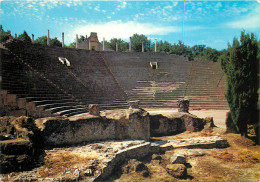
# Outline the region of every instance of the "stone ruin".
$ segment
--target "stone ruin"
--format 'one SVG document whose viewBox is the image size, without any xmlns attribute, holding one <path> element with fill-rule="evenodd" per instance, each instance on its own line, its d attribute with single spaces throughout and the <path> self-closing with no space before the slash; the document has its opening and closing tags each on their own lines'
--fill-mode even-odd
<svg viewBox="0 0 260 182">
<path fill-rule="evenodd" d="M 105 179 L 114 169 L 118 162 L 122 162 L 126 158 L 134 158 L 162 152 L 172 149 L 173 143 L 154 143 L 149 140 L 151 136 L 173 135 L 186 131 L 197 132 L 212 126 L 213 121 L 199 118 L 188 113 L 189 109 L 215 109 L 228 107 L 224 98 L 225 82 L 219 79 L 222 72 L 218 63 L 206 62 L 198 62 L 190 63 L 185 57 L 158 53 L 124 53 L 89 51 L 78 49 L 55 48 L 13 40 L 5 43 L 1 49 L 1 89 L 0 110 L 2 117 L 0 118 L 1 126 L 1 162 L 2 172 L 7 173 L 12 171 L 29 170 L 42 163 L 42 158 L 45 149 L 56 153 L 55 147 L 70 147 L 74 145 L 85 145 L 92 142 L 110 140 L 140 140 L 139 143 L 130 142 L 128 147 L 121 148 L 104 163 L 104 168 L 95 175 L 88 169 L 87 175 L 93 176 L 93 180 Z M 179 112 L 169 116 L 157 115 L 151 115 L 142 108 L 179 108 Z M 221 145 L 214 140 L 212 145 L 219 147 L 228 146 L 221 138 Z M 210 82 L 205 83 L 205 78 L 211 78 Z M 187 96 L 189 102 L 183 99 L 183 95 Z M 149 173 L 144 169 L 145 176 Z M 170 166 L 168 171 L 174 171 Z M 133 165 L 140 163 L 134 161 Z M 103 149 L 108 151 L 113 149 Z"/>
<path fill-rule="evenodd" d="M 167 117 L 160 115 L 151 115 L 143 109 L 126 109 L 110 111 L 104 111 L 99 114 L 97 105 L 90 105 L 90 113 L 79 116 L 63 117 L 62 116 L 33 119 L 24 116 L 16 118 L 7 116 L 0 118 L 1 127 L 0 136 L 2 141 L 0 142 L 1 152 L 1 165 L 2 173 L 9 173 L 15 171 L 31 170 L 38 166 L 37 170 L 41 170 L 43 156 L 51 157 L 52 155 L 57 156 L 70 153 L 74 155 L 82 155 L 82 151 L 85 156 L 95 156 L 98 163 L 93 166 L 90 159 L 84 162 L 85 168 L 79 169 L 78 174 L 66 177 L 67 180 L 75 180 L 78 178 L 98 181 L 107 179 L 119 165 L 130 159 L 134 159 L 134 164 L 144 165 L 137 160 L 149 155 L 162 154 L 169 150 L 176 148 L 224 148 L 229 146 L 226 140 L 219 137 L 212 137 L 196 138 L 180 140 L 170 140 L 167 142 L 149 140 L 151 136 L 162 136 L 176 134 L 186 131 L 190 131 L 194 132 L 208 129 L 213 126 L 212 119 L 202 119 L 190 114 L 182 112 L 173 114 Z M 172 168 L 174 166 L 167 166 L 168 172 L 177 178 L 185 176 L 186 173 L 178 176 Z M 145 166 L 141 170 L 144 176 L 149 176 L 149 172 Z M 179 164 L 182 159 L 177 157 L 172 164 Z M 24 180 L 29 180 L 33 179 L 24 173 Z M 136 170 L 136 166 L 132 169 L 130 168 L 124 170 Z M 64 178 L 55 177 L 60 181 Z M 36 170 L 29 172 L 33 174 Z M 131 160 L 128 162 L 130 166 Z"/>
</svg>

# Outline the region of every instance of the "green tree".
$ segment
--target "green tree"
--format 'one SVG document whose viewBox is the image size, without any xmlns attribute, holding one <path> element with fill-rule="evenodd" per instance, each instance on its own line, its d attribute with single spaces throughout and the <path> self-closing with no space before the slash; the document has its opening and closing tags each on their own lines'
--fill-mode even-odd
<svg viewBox="0 0 260 182">
<path fill-rule="evenodd" d="M 157 42 L 157 51 L 160 52 L 169 52 L 170 51 L 172 46 L 169 42 L 165 41 L 163 43 L 162 39 L 161 41 Z M 153 50 L 155 50 L 155 44 L 153 44 L 152 49 Z"/>
<path fill-rule="evenodd" d="M 28 35 L 26 31 L 23 32 L 23 33 L 19 35 L 17 39 L 21 41 L 28 42 L 30 43 L 31 41 L 31 39 Z"/>
<path fill-rule="evenodd" d="M 50 39 L 50 46 L 62 47 L 62 43 L 57 39 L 57 37 L 56 37 L 52 39 Z"/>
<path fill-rule="evenodd" d="M 39 37 L 33 42 L 36 43 L 44 45 L 47 45 L 47 36 L 42 36 L 40 37 Z"/>
<path fill-rule="evenodd" d="M 259 50 L 259 46 L 255 37 L 253 33 L 249 34 L 245 34 L 245 31 L 241 31 L 240 42 L 238 39 L 234 38 L 232 46 L 229 43 L 228 49 L 224 54 L 220 56 L 221 65 L 223 69 L 226 74 L 227 86 L 227 90 L 226 97 L 229 104 L 231 117 L 233 122 L 235 126 L 235 130 L 245 136 L 247 136 L 247 124 L 253 124 L 258 122 L 258 115 L 257 106 L 258 96 L 257 91 L 259 87 L 258 74 L 258 64 L 257 55 Z"/>
<path fill-rule="evenodd" d="M 4 31 L 3 27 L 2 26 L 1 24 L 0 26 L 0 42 L 4 42 L 8 40 L 10 40 L 8 39 L 13 36 L 11 36 L 11 31 L 10 30 Z"/>
<path fill-rule="evenodd" d="M 123 52 L 123 51 L 127 51 L 128 47 L 128 43 L 124 41 L 121 39 L 114 38 L 109 41 L 110 42 L 105 41 L 105 46 L 113 50 L 116 50 L 116 42 L 118 45 L 118 51 Z"/>
<path fill-rule="evenodd" d="M 140 35 L 136 33 L 137 34 L 135 34 L 131 37 L 131 41 L 132 49 L 136 52 L 141 52 L 142 50 L 142 41 L 144 44 L 144 51 L 146 52 L 151 51 L 151 41 L 149 40 L 148 39 L 145 35 L 142 34 Z"/>
<path fill-rule="evenodd" d="M 189 58 L 187 59 L 190 60 L 190 61 L 194 59 L 193 52 L 192 54 L 192 49 L 190 47 L 183 44 L 182 41 L 179 40 L 178 44 L 176 44 L 172 45 L 171 49 L 169 53 L 172 54 L 181 55 Z"/>
<path fill-rule="evenodd" d="M 52 39 L 50 37 L 50 46 L 62 47 L 62 43 L 56 38 L 58 37 L 56 37 Z M 47 36 L 43 36 L 38 38 L 33 42 L 36 43 L 44 45 L 47 45 Z"/>
<path fill-rule="evenodd" d="M 87 35 L 83 36 L 84 35 L 80 35 L 78 41 L 78 43 L 85 42 L 83 41 L 87 40 Z M 76 46 L 76 38 L 72 43 L 71 42 L 69 46 L 65 46 L 68 48 L 75 48 Z"/>
</svg>

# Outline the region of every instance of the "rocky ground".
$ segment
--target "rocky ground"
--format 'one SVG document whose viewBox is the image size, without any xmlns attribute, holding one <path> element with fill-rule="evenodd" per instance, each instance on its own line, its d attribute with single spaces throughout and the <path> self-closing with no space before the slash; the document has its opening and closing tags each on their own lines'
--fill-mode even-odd
<svg viewBox="0 0 260 182">
<path fill-rule="evenodd" d="M 227 140 L 230 146 L 231 147 L 220 149 L 219 148 L 205 149 L 198 148 L 188 149 L 182 148 L 170 150 L 163 154 L 144 159 L 140 161 L 144 163 L 150 175 L 147 177 L 143 176 L 142 172 L 136 171 L 126 172 L 122 170 L 111 178 L 112 181 L 180 181 L 260 181 L 260 146 L 254 146 L 252 141 L 244 138 L 237 134 L 225 134 L 217 130 L 211 133 L 197 132 L 186 132 L 175 136 L 159 137 L 153 139 L 162 140 L 171 140 L 183 138 L 191 138 L 205 136 L 219 136 Z M 171 169 L 171 157 L 177 153 L 186 156 L 186 162 L 184 165 L 188 173 L 181 178 L 183 179 L 174 177 L 169 169 Z M 126 163 L 122 168 L 123 170 L 126 165 Z"/>
<path fill-rule="evenodd" d="M 116 141 L 100 141 L 67 147 L 45 149 L 44 161 L 32 170 L 20 172 L 13 172 L 0 175 L 0 181 L 22 181 L 26 180 L 33 181 L 111 181 L 260 181 L 260 147 L 254 145 L 254 142 L 237 134 L 225 133 L 225 127 L 211 127 L 198 132 L 194 132 L 188 131 L 174 136 L 152 137 L 150 141 L 138 140 Z M 217 126 L 224 126 L 224 118 L 226 113 L 220 112 L 212 115 L 217 121 Z M 199 112 L 198 115 L 202 117 L 210 116 L 210 112 Z M 164 110 L 161 114 L 166 115 L 172 112 Z"/>
</svg>

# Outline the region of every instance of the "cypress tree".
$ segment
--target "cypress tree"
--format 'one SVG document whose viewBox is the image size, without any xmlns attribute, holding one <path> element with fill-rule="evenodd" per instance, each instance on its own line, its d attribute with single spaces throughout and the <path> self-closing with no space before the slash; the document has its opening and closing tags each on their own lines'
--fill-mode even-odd
<svg viewBox="0 0 260 182">
<path fill-rule="evenodd" d="M 258 112 L 257 107 L 258 95 L 257 91 L 259 87 L 258 74 L 258 61 L 257 57 L 259 46 L 255 37 L 253 33 L 249 34 L 245 34 L 245 31 L 242 31 L 241 34 L 240 41 L 234 37 L 233 46 L 229 45 L 226 54 L 220 57 L 221 64 L 223 69 L 226 74 L 227 86 L 227 90 L 226 97 L 229 104 L 231 117 L 233 122 L 235 126 L 235 130 L 240 133 L 244 136 L 247 136 L 247 124 L 254 124 L 258 123 Z"/>
</svg>

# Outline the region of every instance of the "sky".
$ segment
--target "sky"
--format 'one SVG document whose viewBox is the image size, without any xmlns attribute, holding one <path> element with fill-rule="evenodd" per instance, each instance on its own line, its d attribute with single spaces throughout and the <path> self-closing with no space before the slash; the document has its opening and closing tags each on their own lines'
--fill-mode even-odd
<svg viewBox="0 0 260 182">
<path fill-rule="evenodd" d="M 146 35 L 153 43 L 157 38 L 157 41 L 167 41 L 172 44 L 177 43 L 179 39 L 189 46 L 197 45 L 203 45 L 220 50 L 227 48 L 227 43 L 232 41 L 235 36 L 239 39 L 242 29 L 249 33 L 253 32 L 259 40 L 260 36 L 260 0 L 243 0 L 238 1 L 232 0 L 227 1 L 201 0 L 185 0 L 165 1 L 136 1 L 128 0 L 124 1 L 120 0 L 116 1 L 105 0 L 101 1 L 85 0 L 0 0 L 0 22 L 5 30 L 10 30 L 12 34 L 21 34 L 25 30 L 29 35 L 34 34 L 35 39 L 46 35 L 49 28 L 51 38 L 57 37 L 61 42 L 62 32 L 65 34 L 65 44 L 68 45 L 75 40 L 76 34 L 89 36 L 91 32 L 97 32 L 99 41 L 103 41 L 103 36 L 107 40 L 114 38 L 120 38 L 128 42 L 130 36 L 136 33 Z"/>
</svg>

